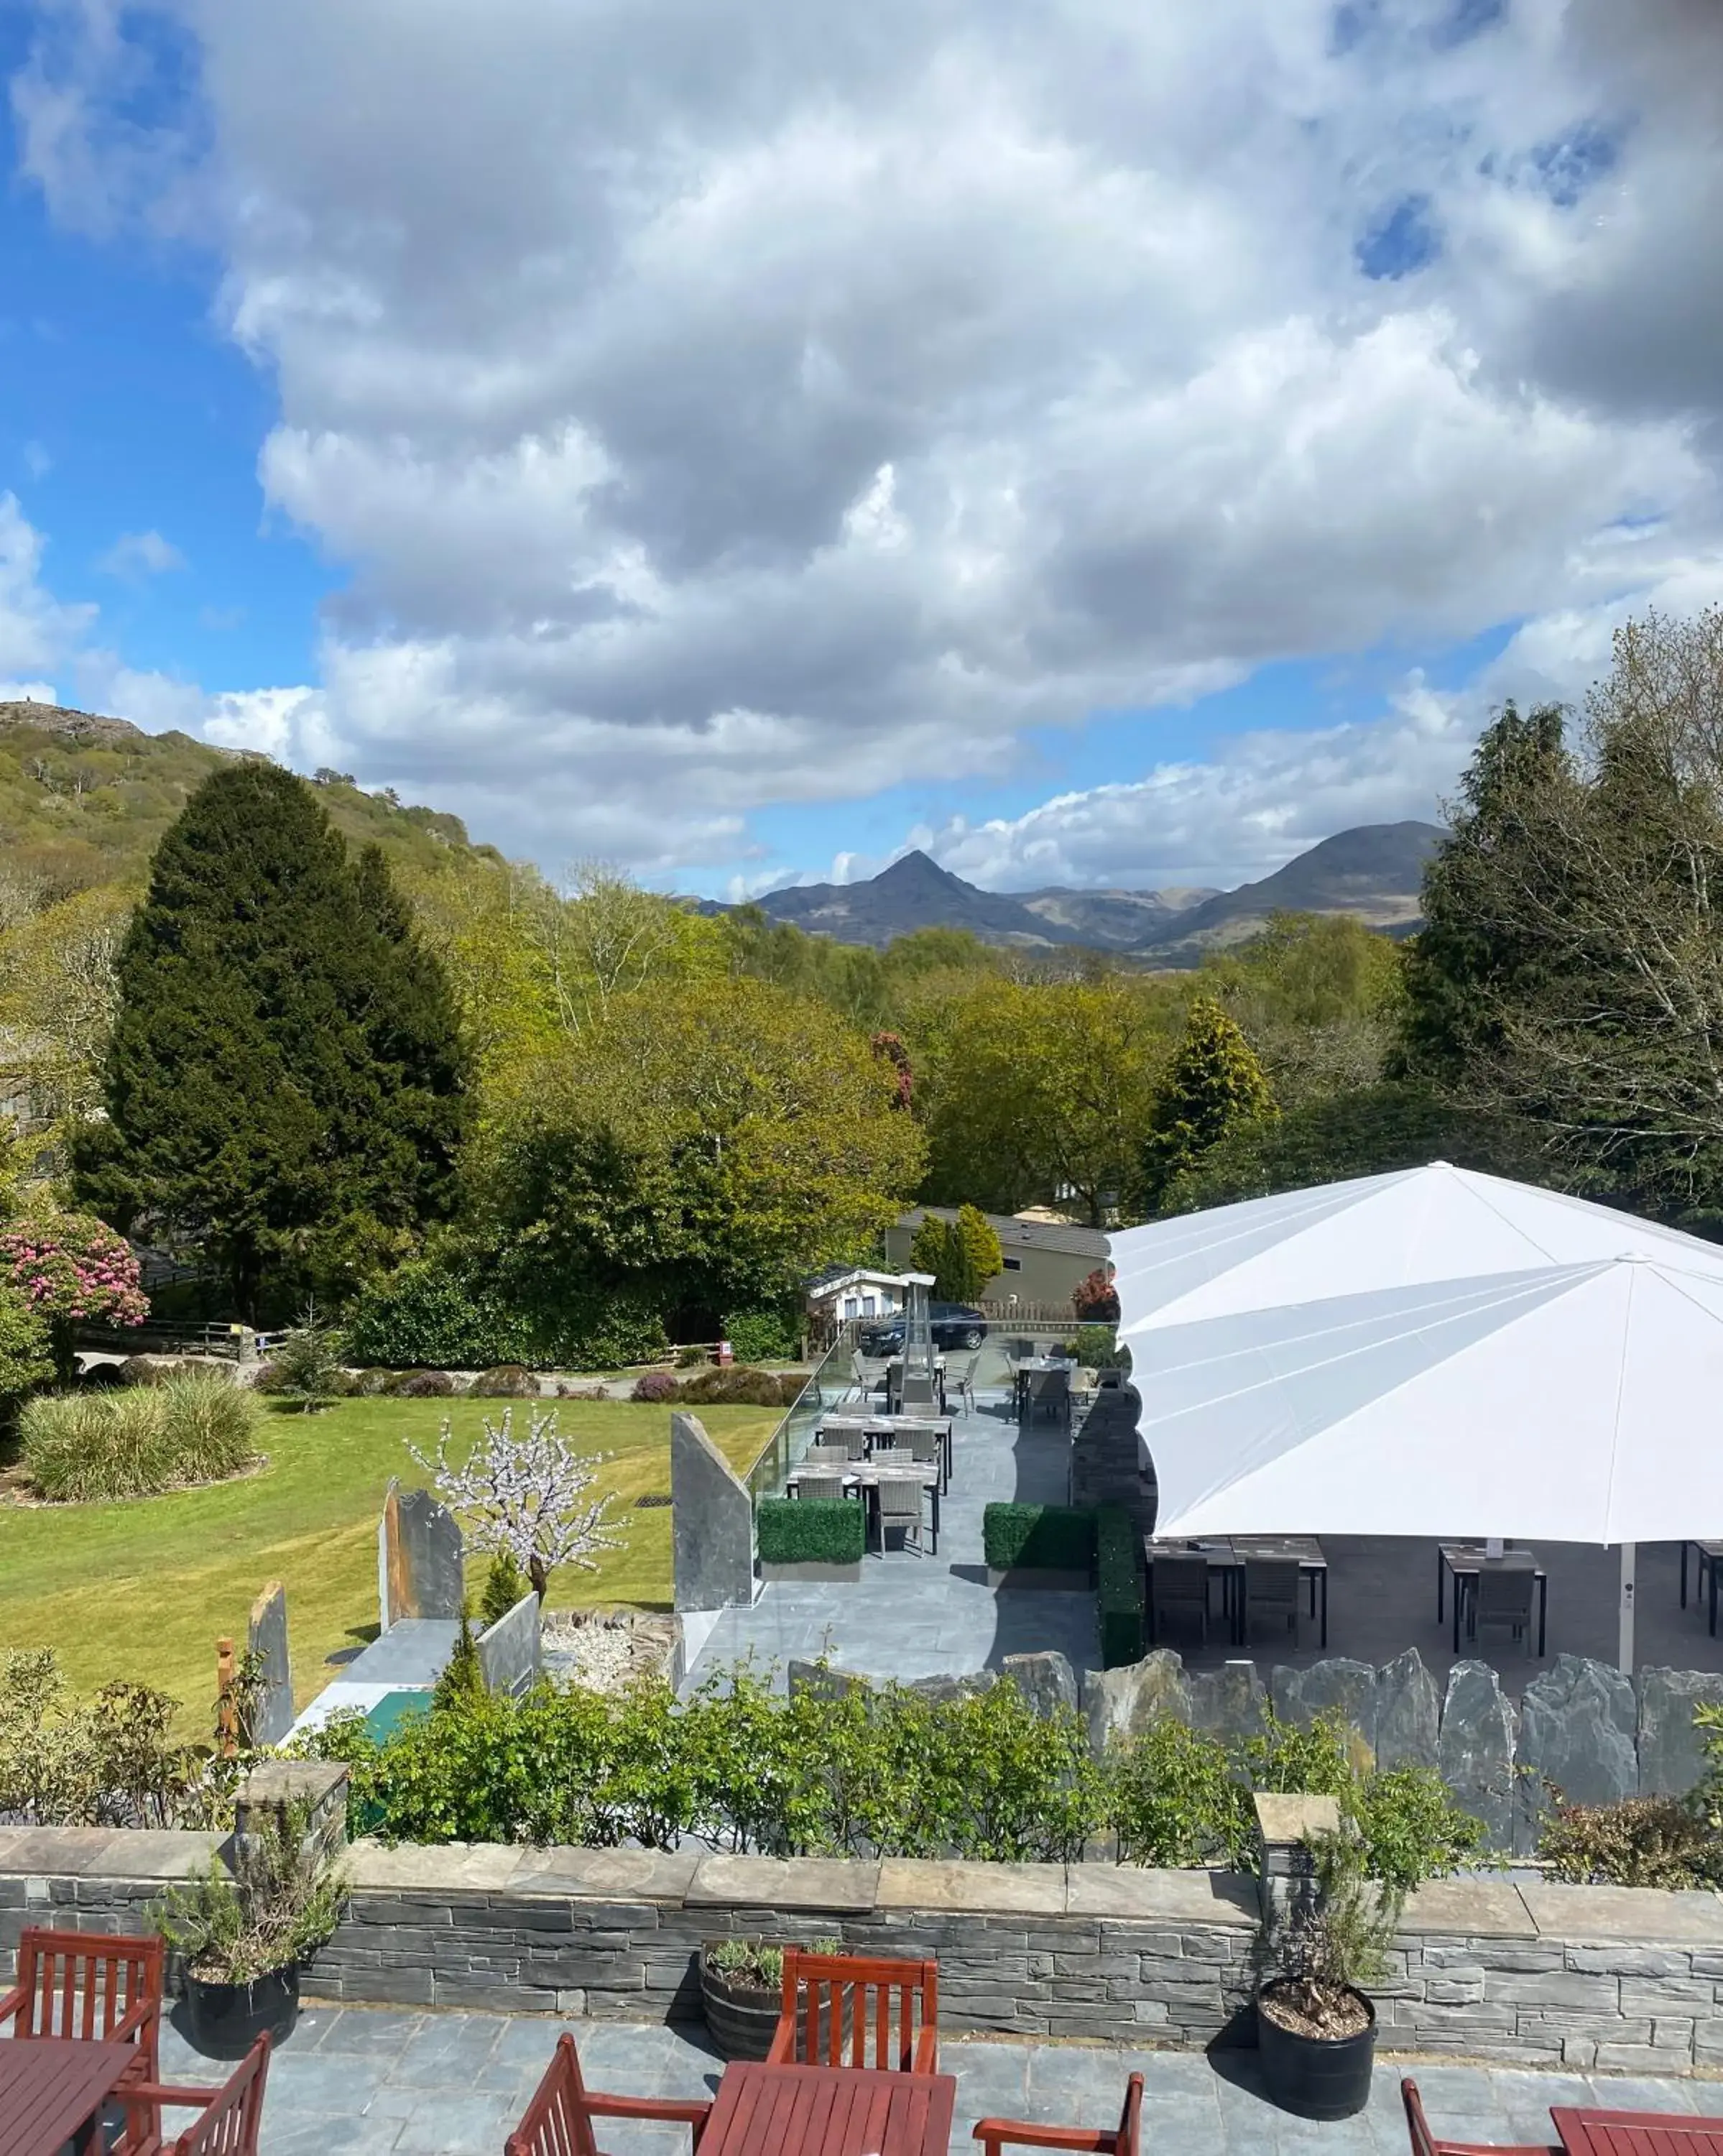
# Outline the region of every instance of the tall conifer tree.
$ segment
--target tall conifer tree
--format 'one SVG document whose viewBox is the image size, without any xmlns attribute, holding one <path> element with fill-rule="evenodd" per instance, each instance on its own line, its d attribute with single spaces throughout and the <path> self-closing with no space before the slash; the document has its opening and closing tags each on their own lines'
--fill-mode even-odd
<svg viewBox="0 0 1723 2156">
<path fill-rule="evenodd" d="M 238 1309 L 252 1318 L 279 1319 L 311 1288 L 339 1288 L 356 1267 L 454 1209 L 456 1154 L 467 1116 L 465 1063 L 440 965 L 423 949 L 375 848 L 355 864 L 307 785 L 276 766 L 249 758 L 213 775 L 199 788 L 156 850 L 148 896 L 132 922 L 119 963 L 121 1004 L 105 1070 L 107 1119 L 80 1143 L 76 1166 L 84 1191 L 117 1224 L 201 1243 L 226 1271 Z"/>
</svg>

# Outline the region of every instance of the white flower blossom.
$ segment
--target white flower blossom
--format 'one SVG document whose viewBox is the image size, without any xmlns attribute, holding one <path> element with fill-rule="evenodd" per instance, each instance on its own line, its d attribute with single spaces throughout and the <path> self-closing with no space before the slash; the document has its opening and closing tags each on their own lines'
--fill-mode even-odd
<svg viewBox="0 0 1723 2156">
<path fill-rule="evenodd" d="M 427 1459 L 409 1440 L 406 1447 L 416 1462 L 433 1477 L 439 1498 L 463 1520 L 470 1546 L 479 1551 L 507 1551 L 528 1573 L 541 1597 L 549 1573 L 557 1565 L 571 1563 L 587 1571 L 598 1569 L 594 1552 L 623 1549 L 627 1543 L 608 1514 L 615 1492 L 582 1502 L 611 1454 L 576 1454 L 556 1430 L 556 1410 L 529 1411 L 527 1433 L 515 1435 L 512 1407 L 504 1409 L 499 1426 L 485 1416 L 480 1437 L 459 1466 L 449 1462 L 450 1420 L 443 1419 L 434 1460 Z"/>
</svg>

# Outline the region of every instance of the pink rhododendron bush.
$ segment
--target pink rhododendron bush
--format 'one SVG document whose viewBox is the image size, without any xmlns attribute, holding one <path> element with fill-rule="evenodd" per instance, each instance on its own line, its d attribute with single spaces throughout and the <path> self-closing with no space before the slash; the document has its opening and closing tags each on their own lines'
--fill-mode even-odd
<svg viewBox="0 0 1723 2156">
<path fill-rule="evenodd" d="M 127 1326 L 140 1324 L 149 1313 L 136 1259 L 125 1240 L 93 1215 L 44 1209 L 0 1228 L 0 1280 L 49 1327 L 57 1370 L 63 1379 L 73 1376 L 72 1327 L 81 1322 Z"/>
</svg>

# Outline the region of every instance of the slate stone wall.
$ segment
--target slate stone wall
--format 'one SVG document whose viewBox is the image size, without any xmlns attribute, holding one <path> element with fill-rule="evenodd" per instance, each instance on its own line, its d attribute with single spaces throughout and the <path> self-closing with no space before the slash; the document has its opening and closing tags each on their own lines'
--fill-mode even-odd
<svg viewBox="0 0 1723 2156">
<path fill-rule="evenodd" d="M 1081 1700 L 1097 1749 L 1115 1732 L 1128 1736 L 1163 1714 L 1230 1739 L 1259 1734 L 1266 1702 L 1280 1719 L 1304 1727 L 1323 1714 L 1339 1714 L 1381 1767 L 1435 1766 L 1463 1807 L 1483 1822 L 1490 1849 L 1525 1855 L 1535 1847 L 1541 1820 L 1557 1789 L 1570 1802 L 1599 1805 L 1637 1794 L 1682 1794 L 1699 1784 L 1706 1767 L 1692 1720 L 1695 1704 L 1723 1702 L 1723 1676 L 1649 1668 L 1630 1679 L 1607 1664 L 1562 1653 L 1525 1686 L 1518 1707 L 1504 1694 L 1495 1670 L 1480 1661 L 1454 1664 L 1444 1695 L 1413 1649 L 1379 1668 L 1337 1657 L 1301 1668 L 1272 1666 L 1265 1681 L 1254 1663 L 1239 1661 L 1206 1672 L 1185 1670 L 1177 1654 L 1161 1649 L 1137 1664 L 1084 1676 Z"/>
<path fill-rule="evenodd" d="M 773 1860 L 638 1851 L 466 1845 L 390 1850 L 361 1843 L 351 1853 L 352 1888 L 345 1921 L 307 1974 L 313 1997 L 634 2020 L 690 2020 L 699 2014 L 696 1955 L 703 1939 L 746 1933 L 792 1943 L 833 1934 L 858 1953 L 939 1958 L 941 2028 L 1186 2048 L 1248 2034 L 1257 1935 L 1255 1882 L 1225 1875 L 1112 1867 Z M 1443 1881 L 1413 1897 L 1377 2000 L 1382 2049 L 1679 2075 L 1723 2066 L 1723 1904 L 1710 1895 Z M 194 1835 L 0 1829 L 0 1979 L 13 1971 L 18 1930 L 26 1922 L 141 1931 L 163 1882 L 203 1869 L 213 1838 Z"/>
</svg>

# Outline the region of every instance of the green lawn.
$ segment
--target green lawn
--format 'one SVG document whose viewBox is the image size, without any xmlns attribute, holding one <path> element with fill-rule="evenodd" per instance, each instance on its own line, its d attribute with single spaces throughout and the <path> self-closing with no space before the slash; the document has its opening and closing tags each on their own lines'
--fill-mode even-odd
<svg viewBox="0 0 1723 2156">
<path fill-rule="evenodd" d="M 325 1657 L 373 1636 L 377 1625 L 377 1525 L 390 1475 L 410 1488 L 428 1482 L 404 1448 L 408 1437 L 432 1457 L 442 1416 L 450 1412 L 456 1441 L 501 1403 L 367 1399 L 344 1401 L 313 1417 L 276 1408 L 265 1419 L 261 1441 L 269 1465 L 255 1475 L 228 1484 L 109 1505 L 0 1509 L 0 1648 L 51 1645 L 80 1690 L 119 1677 L 148 1682 L 182 1702 L 184 1734 L 207 1729 L 218 1635 L 244 1636 L 250 1602 L 267 1581 L 285 1584 L 296 1697 L 302 1706 L 333 1676 Z M 669 1491 L 669 1412 L 664 1407 L 607 1402 L 562 1402 L 557 1426 L 582 1450 L 613 1454 L 603 1476 L 617 1493 L 626 1549 L 603 1554 L 596 1573 L 564 1568 L 551 1578 L 551 1607 L 603 1601 L 669 1607 L 671 1590 L 670 1509 L 631 1510 L 638 1496 Z M 712 1407 L 700 1410 L 706 1430 L 739 1470 L 749 1466 L 780 1417 L 776 1409 Z M 484 1560 L 469 1563 L 469 1589 L 483 1589 Z"/>
</svg>

